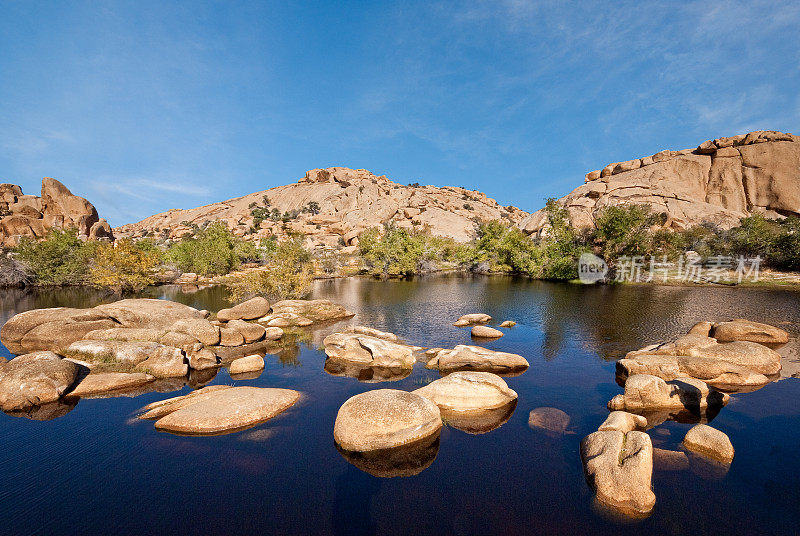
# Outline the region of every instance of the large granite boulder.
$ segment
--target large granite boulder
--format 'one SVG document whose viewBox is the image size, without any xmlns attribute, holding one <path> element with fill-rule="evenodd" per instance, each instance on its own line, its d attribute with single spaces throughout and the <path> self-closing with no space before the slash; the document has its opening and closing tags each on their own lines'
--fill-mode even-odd
<svg viewBox="0 0 800 536">
<path fill-rule="evenodd" d="M 325 299 L 320 299 L 316 300 L 285 300 L 272 304 L 272 314 L 292 313 L 311 320 L 315 322 L 322 322 L 345 319 L 354 316 L 354 314 L 342 306 Z"/>
<path fill-rule="evenodd" d="M 683 377 L 689 377 L 699 379 L 715 388 L 728 391 L 762 386 L 770 382 L 769 378 L 744 366 L 735 364 L 725 360 L 703 357 L 658 355 L 636 354 L 630 359 L 621 359 L 616 363 L 617 375 L 623 380 L 630 376 L 638 374 L 648 374 L 656 376 L 668 381 Z"/>
<path fill-rule="evenodd" d="M 245 429 L 264 422 L 281 413 L 296 403 L 300 397 L 300 393 L 290 389 L 262 388 L 242 386 L 216 390 L 190 399 L 178 409 L 166 414 L 154 423 L 157 430 L 190 435 L 211 435 L 229 433 Z"/>
<path fill-rule="evenodd" d="M 84 340 L 74 342 L 64 350 L 64 355 L 70 358 L 120 369 L 116 371 L 129 371 L 134 368 L 157 377 L 164 378 L 185 376 L 188 372 L 188 359 L 181 349 L 152 342 L 110 341 Z"/>
<path fill-rule="evenodd" d="M 617 395 L 607 404 L 610 410 L 640 411 L 664 408 L 680 408 L 695 412 L 711 407 L 720 407 L 726 405 L 729 399 L 729 395 L 711 389 L 702 381 L 691 378 L 680 378 L 666 382 L 662 379 L 656 376 L 644 374 L 638 374 L 629 377 L 625 384 L 624 394 Z"/>
<path fill-rule="evenodd" d="M 452 373 L 425 386 L 412 392 L 427 398 L 436 404 L 442 412 L 466 413 L 497 409 L 508 405 L 517 399 L 517 393 L 509 388 L 502 378 L 494 374 L 486 372 L 463 371 Z"/>
<path fill-rule="evenodd" d="M 219 327 L 212 324 L 206 319 L 194 317 L 195 318 L 184 318 L 180 319 L 170 326 L 169 331 L 188 334 L 204 345 L 211 346 L 219 344 L 220 340 L 220 331 Z"/>
<path fill-rule="evenodd" d="M 19 354 L 31 351 L 64 349 L 73 342 L 84 339 L 89 332 L 114 328 L 167 329 L 180 319 L 202 319 L 202 312 L 180 303 L 155 299 L 126 299 L 88 309 L 58 308 L 33 310 L 20 313 L 10 318 L 0 330 L 0 340 L 11 352 Z"/>
<path fill-rule="evenodd" d="M 651 488 L 653 465 L 653 450 L 650 438 L 646 433 L 637 431 L 624 432 L 618 431 L 597 431 L 582 439 L 580 450 L 586 479 L 590 486 L 596 493 L 597 501 L 611 507 L 623 514 L 633 517 L 645 517 L 650 514 L 655 504 L 656 497 Z"/>
<path fill-rule="evenodd" d="M 730 464 L 734 456 L 734 449 L 728 436 L 722 432 L 705 424 L 698 424 L 688 431 L 683 442 L 684 447 L 692 451 L 723 463 Z"/>
<path fill-rule="evenodd" d="M 97 372 L 99 373 L 90 373 L 78 381 L 75 387 L 66 395 L 72 397 L 89 397 L 99 395 L 106 396 L 111 393 L 117 392 L 117 393 L 135 389 L 155 381 L 155 377 L 145 373 Z"/>
<path fill-rule="evenodd" d="M 789 334 L 785 331 L 779 328 L 765 324 L 743 319 L 738 319 L 727 322 L 714 323 L 710 331 L 710 336 L 721 342 L 746 341 L 765 344 L 784 344 L 788 342 Z"/>
<path fill-rule="evenodd" d="M 6 363 L 0 371 L 0 408 L 4 411 L 18 411 L 34 406 L 38 406 L 57 401 L 75 382 L 79 368 L 75 363 L 63 359 L 54 353 L 47 351 L 40 351 L 19 356 Z"/>
<path fill-rule="evenodd" d="M 442 424 L 439 407 L 428 399 L 417 394 L 391 389 L 379 389 L 355 395 L 346 401 L 339 410 L 334 425 L 334 440 L 339 447 L 345 451 L 356 452 L 377 451 L 410 445 L 439 434 Z"/>
<path fill-rule="evenodd" d="M 521 355 L 490 350 L 479 346 L 457 345 L 454 349 L 439 350 L 426 364 L 426 368 L 437 369 L 444 374 L 461 370 L 468 370 L 488 372 L 499 374 L 518 374 L 525 371 L 529 367 L 529 363 Z"/>
<path fill-rule="evenodd" d="M 323 343 L 325 352 L 329 359 L 359 364 L 364 366 L 411 369 L 416 360 L 414 356 L 414 347 L 390 341 L 384 338 L 379 338 L 358 333 L 334 333 L 324 338 Z"/>
<path fill-rule="evenodd" d="M 235 320 L 255 320 L 268 314 L 270 310 L 270 304 L 268 300 L 262 297 L 255 297 L 230 308 L 220 310 L 217 314 L 217 320 L 224 322 Z"/>
</svg>

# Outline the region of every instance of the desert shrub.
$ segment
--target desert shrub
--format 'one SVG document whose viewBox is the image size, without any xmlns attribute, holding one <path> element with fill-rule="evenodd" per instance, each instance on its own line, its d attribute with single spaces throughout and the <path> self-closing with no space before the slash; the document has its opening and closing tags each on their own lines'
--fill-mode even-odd
<svg viewBox="0 0 800 536">
<path fill-rule="evenodd" d="M 214 222 L 204 229 L 199 230 L 194 236 L 183 239 L 171 245 L 166 252 L 165 258 L 183 272 L 193 272 L 207 276 L 225 274 L 237 268 L 242 261 L 259 257 L 254 246 L 233 235 L 223 222 Z"/>
<path fill-rule="evenodd" d="M 303 246 L 301 238 L 297 237 L 277 244 L 274 251 L 269 255 L 266 265 L 262 268 L 226 278 L 224 283 L 228 287 L 231 301 L 236 302 L 256 295 L 263 296 L 273 299 L 293 299 L 305 297 L 310 293 L 313 280 L 313 265 L 310 254 Z"/>
<path fill-rule="evenodd" d="M 755 256 L 759 255 L 764 258 L 769 256 L 774 244 L 781 232 L 781 226 L 776 220 L 770 220 L 759 214 L 755 214 L 749 217 L 741 218 L 739 226 L 733 228 L 728 231 L 728 241 L 730 245 L 730 252 L 735 255 Z"/>
<path fill-rule="evenodd" d="M 800 218 L 794 216 L 790 216 L 781 222 L 779 233 L 774 239 L 768 260 L 769 263 L 777 268 L 796 271 L 800 269 Z"/>
<path fill-rule="evenodd" d="M 496 220 L 480 223 L 477 232 L 477 238 L 471 245 L 467 261 L 473 268 L 480 267 L 486 267 L 489 271 L 506 272 L 514 272 L 536 276 L 540 276 L 542 265 L 542 250 L 525 233 L 518 228 Z"/>
<path fill-rule="evenodd" d="M 582 251 L 586 251 L 570 222 L 567 210 L 558 204 L 555 199 L 551 198 L 546 201 L 545 211 L 548 221 L 548 233 L 539 241 L 542 255 L 540 276 L 545 279 L 566 280 L 575 279 L 577 275 L 577 261 Z"/>
<path fill-rule="evenodd" d="M 104 242 L 96 245 L 89 273 L 89 282 L 93 285 L 112 289 L 117 292 L 126 292 L 137 291 L 155 283 L 154 272 L 161 262 L 159 251 L 155 248 L 150 248 L 145 241 L 135 242 L 129 239 L 118 239 L 115 244 Z"/>
<path fill-rule="evenodd" d="M 381 228 L 368 229 L 359 237 L 359 248 L 369 273 L 377 277 L 396 277 L 409 276 L 419 272 L 426 253 L 426 245 L 427 237 L 423 233 L 390 226 L 386 226 L 381 234 Z"/>
<path fill-rule="evenodd" d="M 96 242 L 83 242 L 78 238 L 76 229 L 64 230 L 54 228 L 50 230 L 44 240 L 37 241 L 28 237 L 23 237 L 15 252 L 16 259 L 25 265 L 32 277 L 33 284 L 46 286 L 51 285 L 74 285 L 86 283 L 89 269 L 89 262 L 92 257 Z"/>
<path fill-rule="evenodd" d="M 27 266 L 15 258 L 11 254 L 4 252 L 0 252 L 0 287 L 17 287 L 29 284 L 32 280 L 32 276 Z"/>
<path fill-rule="evenodd" d="M 655 222 L 655 218 L 650 212 L 650 207 L 646 205 L 620 205 L 607 207 L 596 217 L 596 237 L 601 247 L 603 254 L 607 261 L 612 261 L 621 256 L 647 255 L 652 247 L 650 228 Z"/>
</svg>

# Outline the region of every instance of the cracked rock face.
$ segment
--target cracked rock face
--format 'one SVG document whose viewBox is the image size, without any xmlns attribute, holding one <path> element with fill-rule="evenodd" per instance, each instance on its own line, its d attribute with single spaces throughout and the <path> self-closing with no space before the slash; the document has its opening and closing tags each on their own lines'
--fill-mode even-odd
<svg viewBox="0 0 800 536">
<path fill-rule="evenodd" d="M 557 201 L 568 210 L 570 221 L 577 227 L 592 227 L 600 211 L 606 207 L 623 204 L 643 204 L 651 206 L 654 213 L 666 213 L 665 228 L 684 229 L 708 221 L 726 229 L 738 225 L 740 218 L 756 213 L 771 217 L 800 213 L 800 137 L 775 131 L 758 131 L 749 134 L 707 141 L 694 150 L 664 151 L 640 159 L 610 164 L 603 169 L 586 174 L 586 183 Z M 545 212 L 541 209 L 519 223 L 526 232 L 537 233 L 544 229 L 546 222 Z"/>
<path fill-rule="evenodd" d="M 637 431 L 624 432 L 618 431 L 597 431 L 582 439 L 580 450 L 586 479 L 590 486 L 596 493 L 597 500 L 628 516 L 645 517 L 653 510 L 656 498 L 651 488 L 653 465 L 653 450 L 650 438 L 646 433 Z"/>
</svg>

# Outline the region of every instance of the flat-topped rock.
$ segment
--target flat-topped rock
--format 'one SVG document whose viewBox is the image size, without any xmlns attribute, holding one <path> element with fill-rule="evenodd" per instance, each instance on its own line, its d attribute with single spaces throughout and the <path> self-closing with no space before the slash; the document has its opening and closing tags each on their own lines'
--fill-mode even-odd
<svg viewBox="0 0 800 536">
<path fill-rule="evenodd" d="M 139 411 L 143 412 L 137 417 L 140 419 L 156 419 L 162 417 L 196 401 L 200 397 L 208 396 L 216 391 L 232 388 L 228 385 L 211 385 L 191 392 L 187 394 L 158 401 L 148 404 Z"/>
<path fill-rule="evenodd" d="M 599 431 L 617 431 L 625 433 L 637 430 L 646 430 L 648 423 L 645 417 L 623 411 L 612 411 L 603 423 L 598 428 Z"/>
<path fill-rule="evenodd" d="M 391 389 L 379 389 L 355 395 L 346 401 L 339 410 L 334 426 L 334 440 L 343 450 L 353 452 L 363 452 L 394 448 L 412 444 L 439 433 L 442 425 L 439 407 L 428 399 L 417 394 Z"/>
<path fill-rule="evenodd" d="M 734 448 L 728 436 L 722 432 L 705 424 L 698 424 L 688 431 L 683 442 L 684 447 L 692 451 L 702 455 L 724 463 L 730 464 L 734 457 Z"/>
<path fill-rule="evenodd" d="M 486 372 L 463 371 L 452 373 L 425 386 L 412 392 L 431 400 L 443 411 L 467 413 L 495 409 L 505 406 L 517 399 L 517 393 L 509 388 L 502 378 L 494 374 Z"/>
<path fill-rule="evenodd" d="M 480 325 L 472 327 L 471 332 L 472 337 L 479 338 L 484 338 L 493 339 L 502 337 L 505 334 L 501 331 L 487 326 Z"/>
<path fill-rule="evenodd" d="M 655 504 L 656 498 L 651 488 L 653 465 L 653 450 L 650 438 L 646 433 L 637 431 L 625 433 L 618 431 L 597 431 L 582 439 L 580 450 L 587 482 L 596 493 L 597 500 L 627 516 L 636 517 L 644 517 L 650 514 Z"/>
<path fill-rule="evenodd" d="M 4 411 L 16 411 L 57 401 L 74 384 L 79 368 L 75 363 L 65 360 L 52 352 L 40 351 L 19 356 L 9 361 L 2 366 L 2 373 L 0 377 L 0 408 Z"/>
<path fill-rule="evenodd" d="M 314 321 L 298 314 L 290 312 L 285 312 L 281 313 L 272 313 L 258 319 L 258 322 L 263 323 L 270 327 L 276 327 L 280 328 L 289 327 L 304 327 L 312 325 Z"/>
<path fill-rule="evenodd" d="M 350 326 L 343 331 L 346 333 L 353 333 L 366 335 L 377 338 L 395 342 L 399 339 L 394 333 L 386 332 L 364 326 L 356 325 L 354 326 Z"/>
<path fill-rule="evenodd" d="M 311 320 L 315 322 L 322 322 L 342 319 L 354 316 L 354 314 L 342 306 L 325 299 L 320 299 L 316 300 L 286 300 L 280 301 L 272 305 L 272 314 L 289 313 L 293 313 Z"/>
<path fill-rule="evenodd" d="M 117 391 L 123 391 L 137 388 L 155 381 L 155 377 L 148 374 L 142 373 L 97 372 L 89 374 L 82 379 L 77 384 L 68 394 L 68 396 L 75 397 L 83 397 Z"/>
<path fill-rule="evenodd" d="M 333 333 L 323 340 L 325 352 L 329 359 L 341 360 L 373 367 L 397 367 L 407 369 L 411 369 L 416 360 L 413 354 L 414 347 L 371 336 L 358 333 Z"/>
<path fill-rule="evenodd" d="M 127 342 L 160 342 L 160 339 L 168 332 L 162 329 L 140 328 L 109 328 L 90 331 L 84 336 L 84 340 L 118 341 Z"/>
<path fill-rule="evenodd" d="M 461 370 L 470 370 L 486 372 L 492 372 L 498 374 L 514 374 L 521 373 L 529 367 L 529 363 L 521 355 L 496 351 L 477 346 L 459 345 L 452 349 L 441 350 L 426 364 L 427 368 L 437 369 L 444 373 L 454 372 Z"/>
<path fill-rule="evenodd" d="M 154 425 L 157 430 L 183 434 L 195 434 L 199 435 L 228 433 L 250 427 L 268 420 L 281 413 L 296 403 L 300 396 L 299 392 L 287 389 L 265 388 L 243 386 L 219 390 L 205 395 L 196 397 L 189 403 L 157 420 Z"/>
</svg>

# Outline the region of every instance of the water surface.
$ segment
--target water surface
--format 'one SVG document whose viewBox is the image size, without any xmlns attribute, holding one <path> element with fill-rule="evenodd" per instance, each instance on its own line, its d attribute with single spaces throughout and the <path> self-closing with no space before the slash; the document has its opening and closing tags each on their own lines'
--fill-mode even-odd
<svg viewBox="0 0 800 536">
<path fill-rule="evenodd" d="M 310 334 L 305 342 L 267 358 L 264 372 L 258 379 L 233 381 L 223 369 L 209 383 L 293 388 L 304 393 L 303 402 L 268 423 L 241 433 L 212 437 L 183 437 L 157 432 L 151 423 L 131 419 L 144 404 L 190 391 L 144 394 L 138 397 L 82 400 L 64 416 L 44 422 L 0 414 L 0 534 L 90 534 L 193 533 L 216 534 L 609 534 L 796 533 L 800 498 L 800 380 L 788 377 L 753 393 L 736 395 L 712 422 L 731 437 L 737 455 L 727 474 L 716 478 L 690 470 L 654 472 L 653 483 L 658 503 L 649 519 L 623 524 L 597 511 L 583 476 L 578 452 L 580 439 L 595 430 L 607 415 L 606 402 L 621 390 L 614 380 L 614 361 L 627 351 L 683 333 L 698 320 L 744 317 L 781 326 L 792 334 L 792 342 L 782 349 L 790 376 L 798 358 L 796 337 L 800 328 L 800 293 L 780 290 L 638 286 L 590 287 L 499 277 L 431 277 L 408 281 L 383 282 L 366 279 L 317 281 L 314 296 L 340 302 L 358 314 L 355 318 Z M 353 394 L 380 387 L 413 390 L 440 376 L 418 364 L 410 376 L 390 383 L 365 383 L 324 373 L 325 355 L 317 349 L 324 335 L 351 322 L 391 331 L 412 344 L 447 347 L 471 343 L 468 330 L 451 326 L 452 320 L 467 312 L 486 312 L 499 321 L 513 319 L 519 324 L 487 347 L 522 354 L 532 365 L 523 375 L 505 379 L 520 399 L 508 422 L 486 434 L 472 435 L 451 427 L 443 428 L 435 461 L 417 476 L 379 479 L 349 464 L 334 447 L 332 429 L 338 407 Z M 32 292 L 0 290 L 0 324 L 15 313 L 33 308 L 59 306 L 88 307 L 115 299 L 107 294 L 79 289 Z M 223 289 L 182 290 L 177 287 L 161 287 L 144 293 L 212 310 L 227 306 Z M 567 434 L 554 436 L 527 427 L 529 411 L 543 406 L 560 408 L 572 417 Z M 690 425 L 669 422 L 649 431 L 656 447 L 676 449 Z"/>
</svg>

